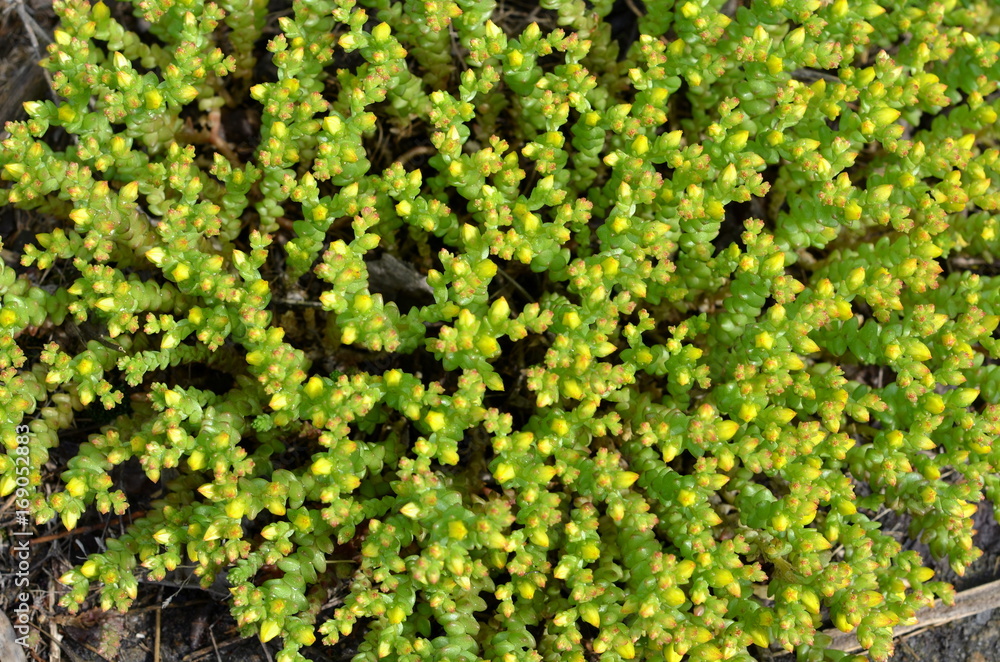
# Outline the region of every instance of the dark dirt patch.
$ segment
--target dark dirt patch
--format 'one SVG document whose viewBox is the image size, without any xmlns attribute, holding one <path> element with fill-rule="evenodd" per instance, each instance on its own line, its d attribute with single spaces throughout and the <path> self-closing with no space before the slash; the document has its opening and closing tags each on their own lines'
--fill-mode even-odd
<svg viewBox="0 0 1000 662">
<path fill-rule="evenodd" d="M 990 610 L 974 617 L 936 628 L 932 628 L 921 634 L 915 634 L 898 642 L 893 662 L 937 662 L 942 661 L 993 662 L 1000 659 L 1000 611 Z"/>
</svg>

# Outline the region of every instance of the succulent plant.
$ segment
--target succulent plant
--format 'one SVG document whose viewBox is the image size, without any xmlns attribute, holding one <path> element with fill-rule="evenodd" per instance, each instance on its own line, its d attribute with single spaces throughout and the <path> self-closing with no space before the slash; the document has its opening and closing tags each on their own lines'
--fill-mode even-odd
<svg viewBox="0 0 1000 662">
<path fill-rule="evenodd" d="M 142 24 L 117 19 L 103 2 L 56 0 L 61 25 L 44 61 L 57 101 L 31 101 L 0 145 L 4 202 L 59 220 L 25 247 L 19 264 L 0 265 L 0 494 L 27 500 L 39 524 L 57 517 L 70 529 L 91 509 L 125 513 L 131 505 L 110 470 L 133 459 L 166 491 L 128 531 L 62 577 L 73 609 L 99 584 L 101 606 L 126 610 L 136 596 L 139 566 L 156 578 L 187 562 L 206 585 L 225 572 L 232 587 L 232 611 L 244 633 L 283 639 L 281 661 L 304 660 L 303 648 L 363 630 L 357 661 L 478 660 L 752 660 L 753 646 L 795 649 L 801 660 L 845 659 L 820 631 L 828 618 L 882 661 L 892 654 L 892 628 L 952 589 L 879 526 L 886 510 L 908 518 L 911 532 L 960 573 L 976 558 L 971 517 L 982 500 L 1000 505 L 998 279 L 991 271 L 997 245 L 999 14 L 990 2 L 763 0 L 737 4 L 696 0 L 639 2 L 638 40 L 621 44 L 611 31 L 611 1 L 546 0 L 542 22 L 511 29 L 490 0 L 299 0 L 269 28 L 266 3 L 145 0 L 128 5 Z M 97 407 L 115 414 L 60 470 L 64 490 L 41 490 L 60 432 Z M 86 321 L 107 339 L 29 351 L 28 338 Z M 382 134 L 426 131 L 422 162 L 378 151 Z M 249 149 L 226 139 L 235 117 L 259 107 L 260 132 Z M 295 337 L 288 305 L 309 310 L 318 342 Z M 385 286 L 383 255 L 420 283 Z M 328 611 L 330 592 L 348 581 L 344 603 Z M 265 34 L 273 76 L 256 66 Z M 349 352 L 366 360 L 351 366 L 326 360 Z"/>
</svg>

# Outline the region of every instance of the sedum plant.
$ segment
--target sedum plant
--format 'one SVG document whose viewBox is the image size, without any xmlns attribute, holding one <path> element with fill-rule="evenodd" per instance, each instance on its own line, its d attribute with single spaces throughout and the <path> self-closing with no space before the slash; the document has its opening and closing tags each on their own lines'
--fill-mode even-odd
<svg viewBox="0 0 1000 662">
<path fill-rule="evenodd" d="M 27 103 L 28 121 L 8 124 L 0 153 L 4 202 L 55 220 L 0 271 L 0 493 L 28 501 L 38 524 L 58 517 L 68 529 L 93 511 L 128 513 L 130 502 L 111 470 L 130 462 L 165 489 L 140 520 L 61 578 L 72 610 L 97 587 L 103 608 L 129 609 L 141 569 L 154 579 L 190 564 L 206 587 L 224 573 L 242 631 L 283 642 L 279 660 L 304 660 L 309 646 L 363 632 L 360 661 L 752 660 L 755 647 L 781 647 L 808 661 L 862 659 L 828 649 L 827 623 L 849 632 L 879 661 L 892 655 L 892 628 L 953 590 L 879 526 L 889 511 L 959 573 L 977 558 L 971 516 L 984 499 L 1000 505 L 1000 448 L 997 242 L 1000 13 L 986 0 L 751 0 L 638 1 L 638 39 L 611 31 L 611 1 L 545 0 L 536 14 L 545 24 L 509 25 L 492 0 L 298 0 L 276 22 L 261 1 L 145 0 L 110 9 L 103 1 L 56 0 L 60 24 L 43 64 L 52 78 L 54 99 Z M 52 462 L 62 432 L 103 409 L 112 416 L 62 466 Z M 380 274 L 391 257 L 423 296 L 392 294 Z M 73 346 L 41 341 L 85 322 L 104 336 Z M 254 128 L 242 145 L 229 138 L 242 118 Z M 61 490 L 43 490 L 55 467 Z"/>
</svg>

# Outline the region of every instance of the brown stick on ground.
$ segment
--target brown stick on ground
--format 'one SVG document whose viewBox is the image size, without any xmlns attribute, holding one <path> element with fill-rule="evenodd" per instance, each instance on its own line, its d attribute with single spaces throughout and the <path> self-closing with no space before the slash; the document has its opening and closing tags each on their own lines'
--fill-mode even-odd
<svg viewBox="0 0 1000 662">
<path fill-rule="evenodd" d="M 155 633 L 154 656 L 154 662 L 161 662 L 161 637 L 162 625 L 161 621 L 162 609 L 157 609 L 155 612 Z"/>
<path fill-rule="evenodd" d="M 894 629 L 894 638 L 900 638 L 920 630 L 969 617 L 988 610 L 1000 607 L 1000 579 L 987 584 L 958 593 L 954 605 L 950 606 L 939 603 L 932 607 L 921 610 L 916 614 L 917 621 L 914 625 L 899 626 Z M 824 632 L 833 638 L 830 648 L 850 653 L 859 652 L 861 648 L 854 633 L 844 633 L 836 629 L 831 629 Z"/>
<path fill-rule="evenodd" d="M 109 522 L 86 526 L 78 527 L 71 530 L 30 539 L 30 545 L 35 545 L 54 541 L 63 538 L 103 529 L 117 524 L 122 521 L 124 516 L 113 519 Z M 141 511 L 134 513 L 129 513 L 127 517 L 137 519 L 145 515 L 145 511 Z"/>
</svg>

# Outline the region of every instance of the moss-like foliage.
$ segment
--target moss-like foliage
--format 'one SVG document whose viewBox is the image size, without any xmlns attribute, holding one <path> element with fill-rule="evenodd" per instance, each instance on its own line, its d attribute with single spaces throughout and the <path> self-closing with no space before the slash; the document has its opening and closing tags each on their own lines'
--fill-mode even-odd
<svg viewBox="0 0 1000 662">
<path fill-rule="evenodd" d="M 891 628 L 951 589 L 879 526 L 889 510 L 959 572 L 977 558 L 970 516 L 984 498 L 1000 503 L 1000 447 L 997 243 L 1000 14 L 989 0 L 679 0 L 546 0 L 532 15 L 543 27 L 490 0 L 299 0 L 275 19 L 261 0 L 143 0 L 114 7 L 68 0 L 55 3 L 62 22 L 46 57 L 56 99 L 27 103 L 28 121 L 9 124 L 0 152 L 4 202 L 56 220 L 0 272 L 0 495 L 11 494 L 42 523 L 57 516 L 71 529 L 90 508 L 125 513 L 131 505 L 110 471 L 132 461 L 165 491 L 125 533 L 62 578 L 72 608 L 98 583 L 104 608 L 129 608 L 140 565 L 154 578 L 190 563 L 206 585 L 227 572 L 234 614 L 245 633 L 285 640 L 280 661 L 303 660 L 303 647 L 364 631 L 360 661 L 750 660 L 754 645 L 797 649 L 801 660 L 844 659 L 819 631 L 829 622 L 856 635 L 877 660 L 892 653 Z M 60 469 L 64 490 L 40 489 L 59 435 L 104 407 L 116 412 Z M 40 344 L 86 322 L 90 341 Z"/>
</svg>

